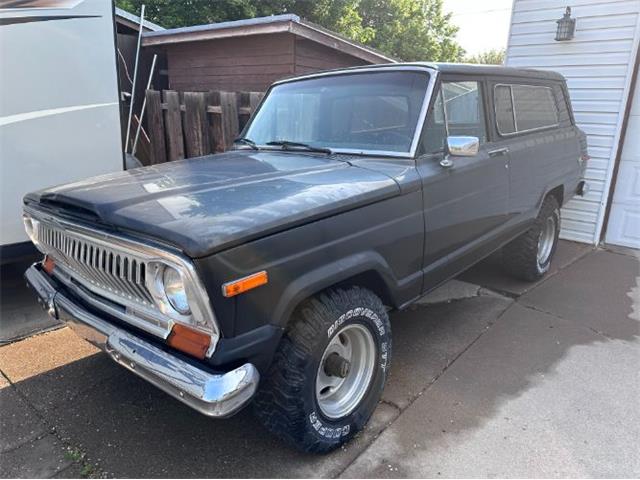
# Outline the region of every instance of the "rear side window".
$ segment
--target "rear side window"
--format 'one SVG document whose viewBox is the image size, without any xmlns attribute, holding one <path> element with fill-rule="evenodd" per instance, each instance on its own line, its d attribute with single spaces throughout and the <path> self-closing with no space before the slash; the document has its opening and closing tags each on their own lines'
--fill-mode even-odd
<svg viewBox="0 0 640 480">
<path fill-rule="evenodd" d="M 510 134 L 515 132 L 515 120 L 511 94 L 511 87 L 504 85 L 497 85 L 495 88 L 495 103 L 496 119 L 498 130 L 501 134 Z"/>
<path fill-rule="evenodd" d="M 558 125 L 559 121 L 557 105 L 551 88 L 544 86 L 522 85 L 495 85 L 494 96 L 496 115 L 496 120 L 499 133 L 503 134 L 519 133 Z"/>
<path fill-rule="evenodd" d="M 557 100 L 558 113 L 560 125 L 565 127 L 573 125 L 572 116 L 571 118 L 570 99 L 566 96 L 562 85 L 558 84 L 554 84 L 553 88 L 554 96 Z"/>
</svg>

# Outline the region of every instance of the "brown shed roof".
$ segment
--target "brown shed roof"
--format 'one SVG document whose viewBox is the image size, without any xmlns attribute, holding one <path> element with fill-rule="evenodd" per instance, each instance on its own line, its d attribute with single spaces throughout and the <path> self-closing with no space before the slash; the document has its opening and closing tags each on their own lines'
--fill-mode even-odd
<svg viewBox="0 0 640 480">
<path fill-rule="evenodd" d="M 360 44 L 313 23 L 303 20 L 296 15 L 290 14 L 272 16 L 186 27 L 144 33 L 142 42 L 143 46 L 160 46 L 185 42 L 189 42 L 263 34 L 288 32 L 316 42 L 371 63 L 393 63 L 397 60 L 378 51 Z"/>
</svg>

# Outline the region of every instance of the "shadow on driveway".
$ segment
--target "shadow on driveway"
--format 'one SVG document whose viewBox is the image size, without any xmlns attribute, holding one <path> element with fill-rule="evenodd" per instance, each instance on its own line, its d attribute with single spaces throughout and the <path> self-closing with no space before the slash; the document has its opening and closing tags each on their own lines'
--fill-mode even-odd
<svg viewBox="0 0 640 480">
<path fill-rule="evenodd" d="M 637 340 L 639 323 L 632 316 L 632 298 L 627 294 L 636 283 L 639 263 L 633 257 L 594 251 L 517 300 L 495 295 L 484 295 L 443 304 L 416 307 L 393 315 L 394 356 L 389 385 L 367 431 L 341 450 L 325 456 L 306 455 L 287 448 L 263 429 L 247 409 L 228 420 L 211 420 L 195 412 L 112 363 L 104 354 L 97 354 L 15 383 L 16 388 L 65 441 L 78 447 L 109 476 L 130 477 L 330 477 L 344 473 L 349 476 L 432 476 L 475 472 L 476 476 L 490 476 L 492 471 L 483 471 L 487 458 L 497 458 L 496 449 L 503 448 L 508 460 L 526 462 L 539 445 L 561 409 L 577 399 L 568 392 L 552 392 L 533 407 L 540 415 L 531 417 L 527 426 L 497 418 L 504 405 L 514 401 L 553 374 L 574 347 Z M 577 301 L 611 306 L 609 325 L 593 321 L 582 325 L 574 310 L 561 310 L 559 298 L 568 304 Z M 473 432 L 498 419 L 504 431 L 504 444 L 473 443 Z M 611 375 L 611 382 L 628 382 L 628 369 Z M 469 470 L 443 470 L 439 467 L 463 463 Z M 583 279 L 579 299 L 571 298 L 577 292 L 571 283 Z M 450 452 L 455 444 L 462 449 L 462 458 L 453 458 Z M 573 365 L 572 375 L 590 366 L 588 357 L 584 366 Z M 601 401 L 594 397 L 581 399 L 588 412 L 588 403 Z M 584 270 L 604 268 L 612 274 L 590 270 L 588 279 Z M 610 282 L 606 289 L 598 287 L 597 282 Z M 614 349 L 623 362 L 630 358 Z M 612 357 L 607 368 L 615 367 L 617 360 Z M 507 466 L 499 473 L 509 474 Z M 525 436 L 523 428 L 532 430 Z"/>
<path fill-rule="evenodd" d="M 37 303 L 33 294 L 27 287 L 23 275 L 25 271 L 39 257 L 35 256 L 22 261 L 0 266 L 0 345 L 40 332 L 59 327 L 61 322 L 48 316 Z"/>
<path fill-rule="evenodd" d="M 478 340 L 343 473 L 344 477 L 381 478 L 424 477 L 636 477 L 640 474 L 640 459 L 637 448 L 640 427 L 638 366 L 640 362 L 640 264 L 637 257 L 599 250 L 590 253 L 524 295 L 502 315 L 488 333 Z"/>
<path fill-rule="evenodd" d="M 393 315 L 394 341 L 394 362 L 384 397 L 366 431 L 344 448 L 325 456 L 310 455 L 291 450 L 269 434 L 252 415 L 249 407 L 230 419 L 212 420 L 197 413 L 115 364 L 105 354 L 99 353 L 17 382 L 15 387 L 56 431 L 57 437 L 87 453 L 87 461 L 96 464 L 110 476 L 133 477 L 326 477 L 339 475 L 385 427 L 399 416 L 401 408 L 405 408 L 473 342 L 486 331 L 500 314 L 513 302 L 509 299 L 479 295 L 471 299 L 419 308 Z M 0 396 L 11 389 L 0 390 Z"/>
</svg>

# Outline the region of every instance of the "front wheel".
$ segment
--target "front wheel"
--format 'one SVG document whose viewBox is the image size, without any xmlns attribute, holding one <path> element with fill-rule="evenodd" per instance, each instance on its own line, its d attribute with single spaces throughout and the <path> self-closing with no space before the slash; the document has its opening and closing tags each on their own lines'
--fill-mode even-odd
<svg viewBox="0 0 640 480">
<path fill-rule="evenodd" d="M 503 263 L 506 269 L 515 277 L 528 281 L 534 281 L 542 277 L 549 269 L 552 258 L 557 246 L 560 229 L 560 209 L 557 199 L 553 196 L 547 196 L 542 204 L 539 214 L 534 223 L 528 230 L 503 248 Z"/>
<path fill-rule="evenodd" d="M 326 452 L 334 449 L 351 439 L 367 422 L 381 397 L 390 364 L 391 348 L 391 330 L 386 310 L 378 297 L 365 288 L 354 288 L 330 290 L 304 302 L 294 312 L 291 326 L 284 336 L 265 380 L 253 403 L 255 413 L 269 430 L 295 447 L 310 452 Z"/>
</svg>

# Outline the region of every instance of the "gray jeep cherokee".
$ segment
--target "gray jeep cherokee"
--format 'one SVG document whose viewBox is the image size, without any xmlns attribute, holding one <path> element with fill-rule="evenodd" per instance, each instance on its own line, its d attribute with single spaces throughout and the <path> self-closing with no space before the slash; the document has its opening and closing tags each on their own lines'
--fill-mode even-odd
<svg viewBox="0 0 640 480">
<path fill-rule="evenodd" d="M 560 228 L 560 207 L 574 195 L 585 193 L 586 137 L 575 125 L 565 80 L 557 73 L 496 67 L 417 63 L 371 66 L 320 73 L 274 83 L 232 151 L 103 176 L 30 194 L 24 198 L 24 223 L 29 236 L 45 257 L 26 272 L 28 282 L 50 314 L 66 321 L 85 338 L 104 349 L 113 360 L 193 408 L 212 417 L 227 417 L 250 403 L 267 428 L 299 449 L 321 453 L 338 447 L 364 427 L 380 398 L 391 363 L 392 343 L 388 309 L 400 309 L 500 248 L 507 271 L 531 281 L 545 275 L 555 250 Z"/>
</svg>

